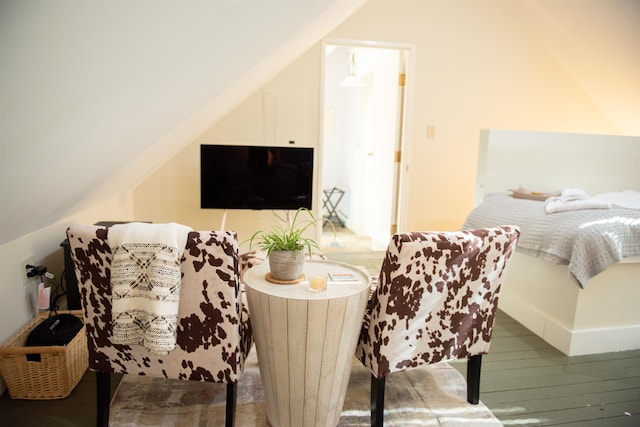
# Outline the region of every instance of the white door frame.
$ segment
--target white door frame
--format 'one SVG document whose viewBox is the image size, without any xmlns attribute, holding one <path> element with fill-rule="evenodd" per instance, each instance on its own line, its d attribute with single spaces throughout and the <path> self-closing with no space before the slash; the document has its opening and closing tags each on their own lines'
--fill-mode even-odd
<svg viewBox="0 0 640 427">
<path fill-rule="evenodd" d="M 399 144 L 401 153 L 398 166 L 397 185 L 394 196 L 396 204 L 391 217 L 397 221 L 395 232 L 404 231 L 406 220 L 407 175 L 409 171 L 409 155 L 411 121 L 413 101 L 414 72 L 415 44 L 394 43 L 345 39 L 324 39 L 321 43 L 320 56 L 320 80 L 319 137 L 317 161 L 318 162 L 315 192 L 318 196 L 316 202 L 316 211 L 321 218 L 323 211 L 322 207 L 323 199 L 323 179 L 322 175 L 324 144 L 324 131 L 325 77 L 325 53 L 327 45 L 334 45 L 346 47 L 362 47 L 400 50 L 405 52 L 406 60 L 403 107 L 398 113 L 402 115 L 400 122 L 399 136 L 400 140 Z M 318 240 L 323 231 L 318 229 Z"/>
</svg>

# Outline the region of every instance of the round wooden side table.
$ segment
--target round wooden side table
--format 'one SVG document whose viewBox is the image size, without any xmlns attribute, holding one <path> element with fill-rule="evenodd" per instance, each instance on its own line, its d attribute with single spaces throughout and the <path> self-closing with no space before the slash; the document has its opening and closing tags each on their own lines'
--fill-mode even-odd
<svg viewBox="0 0 640 427">
<path fill-rule="evenodd" d="M 365 270 L 347 264 L 330 261 L 306 261 L 304 269 L 306 280 L 298 284 L 286 285 L 271 283 L 264 279 L 269 270 L 267 261 L 246 271 L 244 279 L 269 423 L 274 427 L 295 426 L 336 426 L 340 418 L 357 343 L 370 288 L 370 277 Z M 308 278 L 319 275 L 327 277 L 327 290 L 314 293 L 308 289 Z M 352 277 L 342 281 L 334 281 L 329 277 L 346 273 Z"/>
</svg>

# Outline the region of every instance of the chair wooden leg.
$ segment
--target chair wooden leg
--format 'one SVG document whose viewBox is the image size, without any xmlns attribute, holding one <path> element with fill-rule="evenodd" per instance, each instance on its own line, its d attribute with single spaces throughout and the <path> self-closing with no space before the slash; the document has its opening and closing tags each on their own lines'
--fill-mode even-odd
<svg viewBox="0 0 640 427">
<path fill-rule="evenodd" d="M 237 383 L 236 382 L 232 383 L 228 383 L 226 387 L 226 394 L 227 392 L 226 401 L 225 427 L 234 427 L 235 423 L 236 402 L 237 396 Z"/>
<path fill-rule="evenodd" d="M 97 412 L 97 420 L 96 425 L 99 427 L 108 427 L 109 423 L 110 397 L 110 372 L 96 372 L 96 390 L 97 394 L 96 398 Z"/>
<path fill-rule="evenodd" d="M 385 381 L 386 377 L 377 378 L 373 375 L 371 375 L 371 398 L 370 402 L 371 406 L 371 427 L 382 427 L 384 420 L 384 403 Z"/>
<path fill-rule="evenodd" d="M 479 404 L 480 380 L 482 358 L 482 354 L 472 356 L 468 359 L 467 368 L 467 399 L 469 403 L 474 404 Z"/>
</svg>

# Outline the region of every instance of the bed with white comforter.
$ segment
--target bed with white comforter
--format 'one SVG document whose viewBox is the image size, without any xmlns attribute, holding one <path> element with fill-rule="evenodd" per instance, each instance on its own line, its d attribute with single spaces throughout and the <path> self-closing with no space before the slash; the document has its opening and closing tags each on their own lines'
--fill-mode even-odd
<svg viewBox="0 0 640 427">
<path fill-rule="evenodd" d="M 640 348 L 640 180 L 640 137 L 634 137 L 500 130 L 481 131 L 476 187 L 476 202 L 463 227 L 470 228 L 508 224 L 519 225 L 521 236 L 503 288 L 499 305 L 501 309 L 564 353 L 570 355 L 589 354 Z M 536 200 L 521 197 L 524 191 L 534 195 L 544 194 Z"/>
<path fill-rule="evenodd" d="M 516 251 L 557 264 L 568 266 L 568 272 L 581 288 L 585 288 L 590 279 L 627 257 L 640 256 L 640 206 L 636 209 L 630 207 L 640 205 L 640 192 L 630 190 L 614 195 L 599 195 L 582 199 L 572 207 L 571 201 L 564 203 L 561 197 L 553 197 L 543 201 L 520 198 L 504 193 L 492 193 L 468 215 L 463 228 L 475 228 L 491 226 L 497 224 L 509 224 L 518 225 L 522 231 Z M 613 198 L 623 205 L 609 203 Z M 563 206 L 561 211 L 556 210 Z"/>
</svg>

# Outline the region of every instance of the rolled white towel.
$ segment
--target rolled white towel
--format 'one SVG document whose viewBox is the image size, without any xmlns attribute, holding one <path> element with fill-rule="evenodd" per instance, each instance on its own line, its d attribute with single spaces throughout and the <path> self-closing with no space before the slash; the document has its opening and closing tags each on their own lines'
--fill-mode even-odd
<svg viewBox="0 0 640 427">
<path fill-rule="evenodd" d="M 563 190 L 560 196 L 562 198 L 566 201 L 577 200 L 581 200 L 588 199 L 589 195 L 582 189 L 574 188 L 571 188 Z"/>
<path fill-rule="evenodd" d="M 575 199 L 568 199 L 562 196 L 558 197 L 554 197 L 548 198 L 545 202 L 545 211 L 549 214 L 574 210 L 591 209 L 610 209 L 612 204 L 598 200 L 594 200 L 593 198 Z"/>
</svg>

